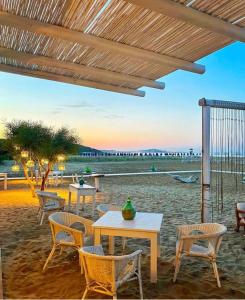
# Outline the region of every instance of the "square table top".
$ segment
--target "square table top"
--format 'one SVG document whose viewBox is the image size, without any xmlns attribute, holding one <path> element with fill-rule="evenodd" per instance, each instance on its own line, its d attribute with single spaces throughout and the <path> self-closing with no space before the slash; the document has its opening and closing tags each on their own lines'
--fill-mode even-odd
<svg viewBox="0 0 245 300">
<path fill-rule="evenodd" d="M 163 218 L 163 214 L 157 213 L 152 213 L 136 212 L 136 216 L 135 216 L 134 220 L 124 220 L 122 216 L 122 212 L 120 211 L 109 211 L 105 214 L 95 222 L 92 226 L 96 228 L 104 228 L 119 229 L 128 230 L 145 231 L 160 232 L 161 225 Z"/>
<path fill-rule="evenodd" d="M 74 183 L 76 184 L 69 184 L 69 186 L 73 188 L 78 190 L 82 190 L 86 189 L 87 190 L 95 190 L 96 188 L 92 186 L 85 184 L 82 185 L 82 186 L 78 183 Z"/>
</svg>

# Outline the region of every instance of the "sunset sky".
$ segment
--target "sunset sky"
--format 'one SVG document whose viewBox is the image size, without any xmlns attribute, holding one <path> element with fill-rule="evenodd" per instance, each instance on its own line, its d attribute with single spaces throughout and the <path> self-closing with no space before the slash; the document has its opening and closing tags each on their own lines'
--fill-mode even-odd
<svg viewBox="0 0 245 300">
<path fill-rule="evenodd" d="M 165 91 L 143 88 L 146 92 L 146 98 L 141 98 L 108 92 L 49 81 L 10 74 L 0 72 L 0 137 L 3 137 L 3 131 L 4 123 L 14 119 L 42 121 L 46 125 L 57 127 L 65 126 L 74 130 L 79 135 L 82 144 L 100 149 L 109 149 L 132 150 L 154 148 L 159 148 L 167 150 L 184 150 L 192 147 L 196 150 L 200 149 L 201 139 L 201 110 L 198 104 L 198 100 L 203 97 L 210 99 L 218 99 L 245 102 L 245 44 L 235 43 L 197 62 L 206 65 L 206 72 L 203 76 L 184 71 L 177 71 L 161 79 L 166 85 Z"/>
</svg>

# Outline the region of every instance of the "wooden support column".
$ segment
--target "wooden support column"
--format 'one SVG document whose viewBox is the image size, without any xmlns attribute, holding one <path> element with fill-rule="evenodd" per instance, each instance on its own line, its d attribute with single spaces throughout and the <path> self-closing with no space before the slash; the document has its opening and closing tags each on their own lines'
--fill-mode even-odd
<svg viewBox="0 0 245 300">
<path fill-rule="evenodd" d="M 210 158 L 210 106 L 206 106 L 204 101 L 206 100 L 202 99 L 203 103 L 202 108 L 202 164 L 201 187 L 201 222 L 206 223 L 210 221 L 210 194 L 211 174 L 211 170 L 210 165 L 211 167 Z"/>
</svg>

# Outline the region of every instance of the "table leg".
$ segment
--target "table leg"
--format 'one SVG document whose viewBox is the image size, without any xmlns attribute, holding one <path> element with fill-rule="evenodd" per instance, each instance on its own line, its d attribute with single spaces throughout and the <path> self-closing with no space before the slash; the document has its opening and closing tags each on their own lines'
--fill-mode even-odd
<svg viewBox="0 0 245 300">
<path fill-rule="evenodd" d="M 80 208 L 82 210 L 84 210 L 85 199 L 85 195 L 84 197 L 83 195 L 82 204 Z"/>
<path fill-rule="evenodd" d="M 79 192 L 77 192 L 76 207 L 76 215 L 79 215 L 80 203 L 80 196 Z"/>
<path fill-rule="evenodd" d="M 69 190 L 68 203 L 68 210 L 70 210 L 71 204 L 71 193 Z"/>
<path fill-rule="evenodd" d="M 99 192 L 100 190 L 100 181 L 99 177 L 95 177 L 94 180 L 95 178 L 95 184 L 96 192 Z"/>
<path fill-rule="evenodd" d="M 94 245 L 97 246 L 101 244 L 101 242 L 100 229 L 96 229 L 95 227 L 94 232 Z"/>
<path fill-rule="evenodd" d="M 7 190 L 7 176 L 5 174 L 4 183 L 4 190 Z"/>
<path fill-rule="evenodd" d="M 58 174 L 56 174 L 54 179 L 55 183 L 54 185 L 57 187 L 58 185 Z"/>
<path fill-rule="evenodd" d="M 157 244 L 158 250 L 158 257 L 162 256 L 161 255 L 160 242 L 160 233 L 157 234 L 158 240 L 157 238 L 158 246 Z"/>
<path fill-rule="evenodd" d="M 38 185 L 38 183 L 39 171 L 37 170 L 35 170 L 35 177 L 36 185 Z"/>
<path fill-rule="evenodd" d="M 110 255 L 114 255 L 114 236 L 109 236 L 109 253 Z"/>
<path fill-rule="evenodd" d="M 96 199 L 95 201 L 95 195 L 91 196 L 93 197 L 92 200 L 92 217 L 94 217 L 95 209 L 95 203 Z"/>
<path fill-rule="evenodd" d="M 152 284 L 157 282 L 157 262 L 158 250 L 158 246 L 157 239 L 158 241 L 157 234 L 156 232 L 151 238 L 151 262 L 150 266 L 151 272 L 150 276 Z"/>
</svg>

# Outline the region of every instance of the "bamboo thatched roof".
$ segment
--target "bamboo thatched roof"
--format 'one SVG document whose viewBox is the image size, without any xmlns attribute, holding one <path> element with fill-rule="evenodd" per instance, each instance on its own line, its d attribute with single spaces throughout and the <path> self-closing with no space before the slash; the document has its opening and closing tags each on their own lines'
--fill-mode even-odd
<svg viewBox="0 0 245 300">
<path fill-rule="evenodd" d="M 164 84 L 155 80 L 178 69 L 194 72 L 200 74 L 205 73 L 205 67 L 194 62 L 195 61 L 237 40 L 245 42 L 245 0 L 237 0 L 121 0 L 0 0 L 0 71 L 8 72 L 53 80 L 141 96 L 145 93 L 137 89 L 143 86 L 164 89 Z"/>
</svg>

